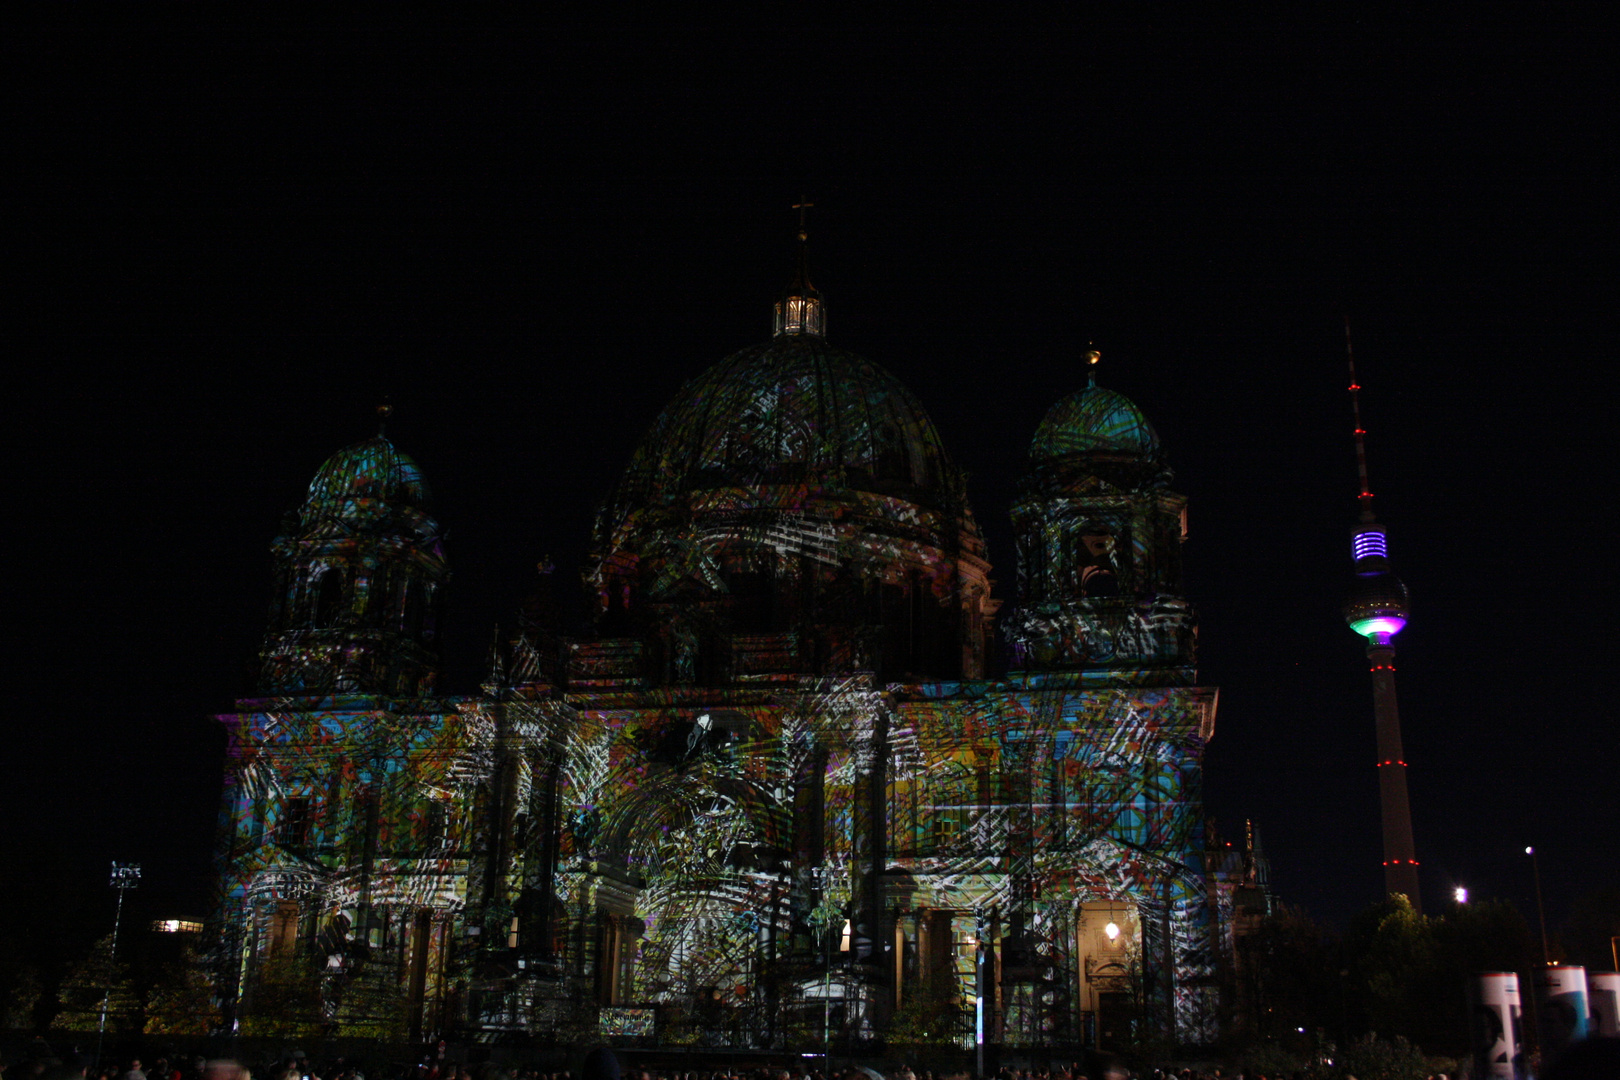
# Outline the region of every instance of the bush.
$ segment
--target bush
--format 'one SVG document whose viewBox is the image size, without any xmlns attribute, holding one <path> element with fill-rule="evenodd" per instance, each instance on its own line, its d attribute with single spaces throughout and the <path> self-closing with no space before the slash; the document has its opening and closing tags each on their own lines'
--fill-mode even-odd
<svg viewBox="0 0 1620 1080">
<path fill-rule="evenodd" d="M 149 995 L 146 1011 L 145 1032 L 150 1035 L 173 1035 L 204 1036 L 212 1033 L 222 1022 L 207 972 L 202 967 L 195 949 L 188 946 L 183 951 L 179 962 L 165 967 Z"/>
<path fill-rule="evenodd" d="M 127 965 L 113 959 L 113 936 L 109 934 L 95 943 L 88 956 L 70 968 L 60 987 L 61 1010 L 53 1025 L 57 1028 L 70 1031 L 96 1031 L 100 1027 L 103 1006 L 105 1001 L 107 1031 L 126 1032 L 138 1030 L 140 1025 L 140 1006 Z"/>
<path fill-rule="evenodd" d="M 319 973 L 308 959 L 293 955 L 274 956 L 259 967 L 244 1004 L 240 1030 L 241 1035 L 295 1038 L 307 1038 L 320 1035 L 325 1027 Z"/>
<path fill-rule="evenodd" d="M 1382 1040 L 1374 1033 L 1357 1040 L 1345 1049 L 1335 1064 L 1339 1075 L 1353 1076 L 1359 1080 L 1426 1080 L 1431 1074 L 1429 1062 L 1422 1051 L 1399 1036 L 1392 1041 Z"/>
</svg>

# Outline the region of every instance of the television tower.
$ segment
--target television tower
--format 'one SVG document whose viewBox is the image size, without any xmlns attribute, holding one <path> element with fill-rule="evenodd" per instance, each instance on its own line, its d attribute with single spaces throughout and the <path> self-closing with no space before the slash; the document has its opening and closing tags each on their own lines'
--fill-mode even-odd
<svg viewBox="0 0 1620 1080">
<path fill-rule="evenodd" d="M 1376 521 L 1368 480 L 1363 426 L 1360 417 L 1358 384 L 1351 345 L 1349 322 L 1346 318 L 1345 329 L 1359 486 L 1360 519 L 1352 534 L 1355 582 L 1344 610 L 1350 628 L 1367 639 L 1375 711 L 1383 841 L 1385 892 L 1405 894 L 1415 909 L 1421 912 L 1418 876 L 1396 692 L 1393 638 L 1405 625 L 1408 614 L 1408 593 L 1404 584 L 1389 569 L 1385 528 Z"/>
</svg>

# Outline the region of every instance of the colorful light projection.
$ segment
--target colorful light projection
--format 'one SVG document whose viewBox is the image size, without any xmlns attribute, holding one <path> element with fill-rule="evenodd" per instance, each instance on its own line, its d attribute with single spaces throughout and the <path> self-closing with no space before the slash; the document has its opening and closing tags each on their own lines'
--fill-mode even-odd
<svg viewBox="0 0 1620 1080">
<path fill-rule="evenodd" d="M 1192 687 L 1192 611 L 1179 594 L 1180 497 L 1169 492 L 1153 430 L 1126 399 L 1091 388 L 1040 452 L 1017 510 L 1023 600 L 1009 632 L 1017 669 L 1009 680 L 984 679 L 998 604 L 962 482 L 920 404 L 886 372 L 802 329 L 733 356 L 687 385 L 650 431 L 598 523 L 587 581 L 596 598 L 594 634 L 567 635 L 536 605 L 494 656 L 482 692 L 464 700 L 433 697 L 433 612 L 446 571 L 437 526 L 424 514 L 420 476 L 380 437 L 335 457 L 317 480 L 301 521 L 277 541 L 279 605 L 267 637 L 265 691 L 227 718 L 232 754 L 222 834 L 221 913 L 231 929 L 230 977 L 250 1008 L 255 975 L 280 954 L 318 953 L 332 1022 L 359 1010 L 359 985 L 391 986 L 408 1000 L 412 1033 L 644 1029 L 655 1014 L 664 1039 L 721 1046 L 798 1046 L 878 1035 L 909 987 L 942 985 L 957 1003 L 972 1001 L 981 949 L 999 973 L 988 1019 L 995 1040 L 1028 1047 L 1084 1038 L 1085 905 L 1118 905 L 1136 993 L 1189 1043 L 1212 1037 L 1216 936 L 1205 886 L 1200 757 L 1213 728 L 1214 692 Z"/>
<path fill-rule="evenodd" d="M 289 694 L 377 691 L 400 696 L 433 693 L 438 668 L 438 626 L 448 572 L 440 529 L 427 510 L 429 492 L 416 464 L 380 434 L 334 453 L 318 470 L 301 510 L 288 516 L 272 547 L 276 570 L 269 629 L 261 655 L 260 691 Z"/>
<path fill-rule="evenodd" d="M 982 675 L 994 613 L 982 540 L 967 504 L 962 477 L 945 452 L 933 424 L 913 395 L 880 367 L 807 334 L 783 334 L 769 344 L 737 353 L 687 384 L 644 439 L 597 527 L 589 579 L 598 597 L 597 627 L 605 638 L 636 638 L 643 650 L 633 673 L 651 684 L 712 682 L 730 677 L 770 678 L 866 670 L 884 677 Z"/>
<path fill-rule="evenodd" d="M 1030 1043 L 1065 1037 L 1079 1022 L 1042 999 L 1075 978 L 1073 907 L 1086 900 L 1109 897 L 1142 913 L 1144 966 L 1186 1032 L 1199 1032 L 1208 1019 L 1204 991 L 1213 963 L 1201 869 L 1203 845 L 1196 761 L 1208 733 L 1213 700 L 1201 691 L 1013 692 L 997 684 L 898 684 L 880 693 L 865 679 L 855 677 L 730 698 L 731 709 L 663 707 L 559 714 L 566 731 L 558 791 L 557 966 L 588 979 L 599 1002 L 702 1011 L 705 1039 L 762 1044 L 825 1008 L 829 990 L 855 1029 L 880 1024 L 894 1000 L 893 965 L 910 981 L 944 969 L 965 996 L 973 969 L 956 947 L 928 954 L 918 926 L 990 912 L 999 928 L 1018 926 L 1020 946 L 1044 956 L 1043 975 L 1006 992 L 1025 1003 L 1005 1039 Z M 516 857 L 503 880 L 525 878 Z"/>
</svg>

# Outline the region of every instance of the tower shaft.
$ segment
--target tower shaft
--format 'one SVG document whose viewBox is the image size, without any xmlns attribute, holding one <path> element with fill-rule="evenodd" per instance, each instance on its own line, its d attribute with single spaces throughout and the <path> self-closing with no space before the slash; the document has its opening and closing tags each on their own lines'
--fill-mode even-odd
<svg viewBox="0 0 1620 1080">
<path fill-rule="evenodd" d="M 1370 641 L 1367 650 L 1372 680 L 1376 726 L 1382 826 L 1385 892 L 1405 894 L 1415 909 L 1421 912 L 1421 904 L 1404 754 L 1395 686 L 1394 649 L 1390 644 Z"/>
</svg>

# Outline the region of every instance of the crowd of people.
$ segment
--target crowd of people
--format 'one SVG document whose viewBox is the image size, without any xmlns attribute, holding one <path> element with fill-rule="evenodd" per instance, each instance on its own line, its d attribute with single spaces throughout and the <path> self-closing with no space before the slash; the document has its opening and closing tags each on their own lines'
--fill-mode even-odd
<svg viewBox="0 0 1620 1080">
<path fill-rule="evenodd" d="M 476 1064 L 436 1058 L 418 1063 L 379 1063 L 373 1066 L 340 1057 L 316 1062 L 299 1050 L 289 1050 L 273 1061 L 245 1064 L 236 1060 L 187 1056 L 97 1061 L 76 1051 L 55 1052 L 40 1039 L 24 1054 L 0 1062 L 0 1080 L 576 1080 L 573 1071 L 512 1062 L 487 1061 Z M 904 1066 L 883 1071 L 865 1065 L 829 1068 L 812 1065 L 716 1068 L 654 1067 L 630 1062 L 623 1067 L 611 1049 L 599 1048 L 588 1055 L 577 1080 L 975 1080 L 969 1072 L 917 1070 Z M 983 1080 L 1291 1080 L 1288 1073 L 1265 1074 L 1238 1069 L 1204 1068 L 1155 1068 L 1133 1071 L 1113 1055 L 1094 1055 L 1086 1061 L 1047 1067 L 1004 1067 Z M 1613 1069 L 1620 1063 L 1620 1040 L 1588 1040 L 1601 1058 L 1563 1063 L 1575 1067 L 1550 1069 L 1544 1080 L 1620 1077 Z M 1452 1080 L 1442 1073 L 1431 1080 Z"/>
<path fill-rule="evenodd" d="M 510 1061 L 473 1063 L 434 1059 L 418 1063 L 367 1063 L 341 1058 L 314 1060 L 298 1050 L 288 1050 L 276 1060 L 244 1063 L 236 1060 L 183 1056 L 97 1062 L 75 1051 L 55 1053 L 41 1043 L 19 1060 L 0 1064 L 0 1080 L 576 1080 L 573 1072 Z M 970 1073 L 911 1069 L 903 1066 L 880 1073 L 877 1068 L 854 1066 L 828 1068 L 823 1064 L 719 1068 L 653 1067 L 629 1062 L 622 1065 L 613 1051 L 602 1048 L 589 1054 L 577 1080 L 972 1080 Z M 1002 1068 L 985 1080 L 1268 1080 L 1239 1071 L 1180 1069 L 1131 1073 L 1119 1060 L 1103 1054 L 1087 1062 L 1043 1068 Z"/>
<path fill-rule="evenodd" d="M 417 1063 L 366 1063 L 341 1057 L 316 1061 L 297 1049 L 286 1050 L 277 1060 L 245 1063 L 235 1060 L 188 1056 L 96 1060 L 76 1050 L 54 1051 L 41 1039 L 25 1053 L 0 1062 L 0 1080 L 576 1080 L 573 1072 L 511 1061 L 471 1063 L 437 1058 Z M 904 1066 L 884 1072 L 859 1066 L 828 1068 L 822 1063 L 788 1066 L 761 1066 L 721 1068 L 651 1067 L 630 1062 L 622 1065 L 613 1051 L 601 1047 L 589 1054 L 577 1080 L 972 1080 L 967 1072 L 916 1070 Z M 1086 1065 L 1079 1063 L 1049 1068 L 1001 1068 L 992 1080 L 1125 1080 L 1132 1075 L 1114 1058 L 1102 1055 Z M 1229 1072 L 1152 1070 L 1138 1080 L 1263 1080 Z"/>
</svg>

